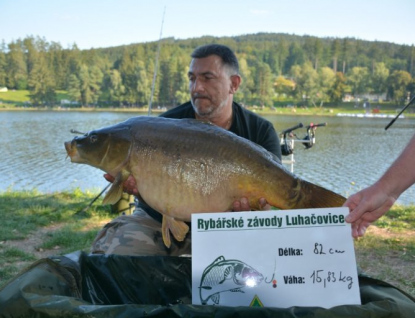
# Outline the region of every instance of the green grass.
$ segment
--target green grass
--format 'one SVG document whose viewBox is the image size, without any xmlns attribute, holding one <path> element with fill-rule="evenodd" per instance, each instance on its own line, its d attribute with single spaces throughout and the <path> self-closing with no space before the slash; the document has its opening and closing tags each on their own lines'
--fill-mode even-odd
<svg viewBox="0 0 415 318">
<path fill-rule="evenodd" d="M 0 241 L 5 240 L 12 240 L 23 239 L 30 233 L 41 227 L 45 227 L 54 223 L 78 223 L 90 217 L 94 214 L 108 217 L 109 208 L 106 208 L 93 206 L 87 215 L 80 215 L 76 213 L 88 204 L 96 194 L 90 193 L 83 193 L 79 190 L 76 190 L 71 193 L 66 192 L 50 194 L 42 194 L 34 190 L 31 191 L 23 191 L 19 192 L 7 191 L 0 194 L 0 213 L 2 221 L 2 225 L 0 228 Z"/>
<path fill-rule="evenodd" d="M 40 248 L 50 250 L 54 249 L 59 248 L 61 254 L 65 254 L 70 253 L 77 250 L 82 250 L 87 251 L 91 248 L 91 243 L 101 228 L 102 227 L 98 225 L 87 229 L 84 227 L 88 224 L 82 224 L 90 221 L 86 220 L 85 222 L 79 222 L 75 224 L 70 224 L 66 225 L 62 228 L 52 233 L 48 233 L 45 242 L 40 245 Z"/>
<path fill-rule="evenodd" d="M 4 103 L 17 104 L 22 104 L 25 102 L 30 100 L 30 92 L 27 90 L 10 90 L 6 92 L 0 92 L 0 101 Z"/>
<path fill-rule="evenodd" d="M 13 108 L 17 106 L 30 106 L 29 102 L 30 100 L 30 90 L 10 90 L 6 92 L 0 92 L 0 108 Z M 59 104 L 61 99 L 69 99 L 67 91 L 56 91 L 56 96 L 57 104 Z"/>
<path fill-rule="evenodd" d="M 355 241 L 355 246 L 358 264 L 364 272 L 372 276 L 390 283 L 400 288 L 415 297 L 415 206 L 402 206 L 396 205 L 383 217 L 376 222 L 374 227 L 369 227 L 368 233 L 363 237 Z"/>
<path fill-rule="evenodd" d="M 0 229 L 0 287 L 20 271 L 39 258 L 37 252 L 43 252 L 50 255 L 61 255 L 80 250 L 89 251 L 92 241 L 103 224 L 116 216 L 110 213 L 110 207 L 101 205 L 102 199 L 98 199 L 94 205 L 84 211 L 91 201 L 96 197 L 97 193 L 88 192 L 84 193 L 77 189 L 71 192 L 43 194 L 35 190 L 27 191 L 7 191 L 0 194 L 0 217 L 2 221 Z"/>
</svg>

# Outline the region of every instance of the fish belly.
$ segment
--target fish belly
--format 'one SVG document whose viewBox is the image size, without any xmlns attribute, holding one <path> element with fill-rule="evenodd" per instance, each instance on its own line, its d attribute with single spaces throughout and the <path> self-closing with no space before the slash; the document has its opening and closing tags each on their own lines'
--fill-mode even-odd
<svg viewBox="0 0 415 318">
<path fill-rule="evenodd" d="M 256 151 L 243 151 L 226 142 L 222 145 L 220 139 L 214 142 L 204 142 L 193 136 L 176 136 L 180 141 L 171 140 L 162 142 L 160 140 L 150 149 L 143 149 L 143 146 L 137 147 L 132 156 L 131 170 L 136 180 L 139 193 L 150 206 L 160 212 L 180 220 L 190 221 L 191 213 L 231 211 L 234 200 L 246 197 L 250 200 L 251 206 L 255 207 L 259 199 L 264 197 L 275 206 L 280 205 L 279 193 L 284 196 L 284 189 L 278 190 L 279 183 L 292 182 L 293 178 L 285 174 L 277 164 Z"/>
</svg>

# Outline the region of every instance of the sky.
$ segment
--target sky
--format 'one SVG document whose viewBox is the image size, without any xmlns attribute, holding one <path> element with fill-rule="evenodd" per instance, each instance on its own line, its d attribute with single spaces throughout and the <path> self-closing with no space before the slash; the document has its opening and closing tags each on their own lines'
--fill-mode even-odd
<svg viewBox="0 0 415 318">
<path fill-rule="evenodd" d="M 30 36 L 42 37 L 48 42 L 58 42 L 65 48 L 71 47 L 75 42 L 80 49 L 109 47 L 154 41 L 158 41 L 161 33 L 162 38 L 171 37 L 178 39 L 195 38 L 208 35 L 220 37 L 225 36 L 233 36 L 263 32 L 338 38 L 350 37 L 363 40 L 389 42 L 410 45 L 415 44 L 415 0 L 245 0 L 208 0 L 202 1 L 174 0 L 75 0 L 0 0 L 0 43 L 3 39 L 7 43 Z"/>
</svg>

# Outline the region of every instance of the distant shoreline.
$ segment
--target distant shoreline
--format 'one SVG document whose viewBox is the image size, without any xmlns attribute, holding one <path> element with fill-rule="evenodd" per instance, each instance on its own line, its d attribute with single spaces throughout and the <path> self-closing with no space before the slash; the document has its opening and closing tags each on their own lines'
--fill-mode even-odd
<svg viewBox="0 0 415 318">
<path fill-rule="evenodd" d="M 361 109 L 352 110 L 343 108 L 317 108 L 313 107 L 305 108 L 297 107 L 299 108 L 294 108 L 278 107 L 273 110 L 266 110 L 256 109 L 252 107 L 247 107 L 247 109 L 259 115 L 284 115 L 319 116 L 337 116 L 340 114 L 349 114 L 349 117 L 366 117 L 363 115 L 372 114 L 366 112 Z M 66 112 L 112 112 L 125 113 L 148 114 L 148 108 L 111 108 L 89 107 L 74 108 L 58 107 L 0 107 L 0 112 L 10 111 L 21 112 L 27 111 L 28 112 L 45 112 L 49 111 Z M 390 116 L 398 115 L 396 111 L 389 110 L 385 111 L 381 111 L 379 114 L 386 114 Z M 150 114 L 160 114 L 166 111 L 166 109 L 163 110 L 159 109 L 152 109 Z M 415 114 L 406 111 L 403 116 L 408 117 L 415 117 Z M 366 116 L 369 117 L 373 116 Z"/>
</svg>

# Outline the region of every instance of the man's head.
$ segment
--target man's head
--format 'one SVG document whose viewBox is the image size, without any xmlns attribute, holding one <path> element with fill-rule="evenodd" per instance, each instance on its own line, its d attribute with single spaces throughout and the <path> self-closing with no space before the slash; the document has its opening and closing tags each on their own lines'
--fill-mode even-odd
<svg viewBox="0 0 415 318">
<path fill-rule="evenodd" d="M 234 53 L 226 46 L 214 44 L 197 47 L 191 55 L 192 59 L 188 75 L 189 77 L 189 88 L 193 107 L 198 116 L 211 120 L 222 116 L 231 114 L 233 95 L 237 90 L 241 81 L 239 74 L 239 66 L 238 61 Z"/>
</svg>

